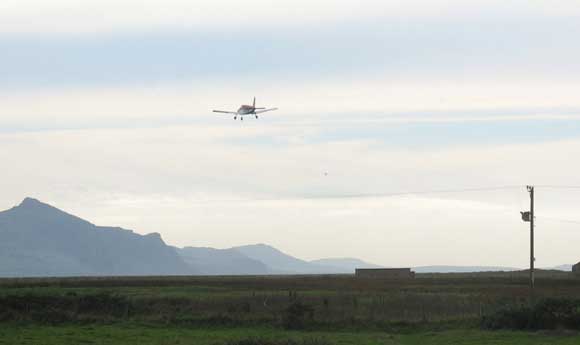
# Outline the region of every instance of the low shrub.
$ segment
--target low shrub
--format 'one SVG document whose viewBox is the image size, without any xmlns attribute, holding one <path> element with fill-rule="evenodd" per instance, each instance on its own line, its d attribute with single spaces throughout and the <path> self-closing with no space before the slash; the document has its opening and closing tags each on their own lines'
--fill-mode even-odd
<svg viewBox="0 0 580 345">
<path fill-rule="evenodd" d="M 307 321 L 312 321 L 314 316 L 314 308 L 299 301 L 295 301 L 289 305 L 286 309 L 284 313 L 283 324 L 286 329 L 296 330 L 305 329 Z"/>
<path fill-rule="evenodd" d="M 532 308 L 525 306 L 514 307 L 507 309 L 501 310 L 491 315 L 483 317 L 481 324 L 483 328 L 488 329 L 539 330 L 568 329 L 580 330 L 580 300 L 560 299 L 545 299 L 535 304 Z"/>
<path fill-rule="evenodd" d="M 226 342 L 226 345 L 331 345 L 331 343 L 324 339 L 320 338 L 310 338 L 299 340 L 290 339 L 280 340 L 276 340 L 260 338 L 245 338 L 247 339 L 235 340 Z"/>
</svg>

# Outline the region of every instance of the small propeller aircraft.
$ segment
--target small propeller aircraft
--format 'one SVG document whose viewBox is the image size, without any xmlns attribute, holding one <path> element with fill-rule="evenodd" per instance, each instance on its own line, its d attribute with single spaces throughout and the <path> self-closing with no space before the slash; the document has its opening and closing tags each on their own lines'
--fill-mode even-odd
<svg viewBox="0 0 580 345">
<path fill-rule="evenodd" d="M 235 121 L 239 115 L 241 121 L 243 120 L 243 116 L 250 115 L 254 115 L 257 120 L 259 116 L 257 115 L 265 112 L 277 110 L 277 108 L 269 108 L 269 109 L 262 107 L 256 107 L 256 98 L 254 97 L 252 105 L 241 105 L 237 111 L 232 111 L 212 110 L 216 113 L 233 114 Z"/>
</svg>

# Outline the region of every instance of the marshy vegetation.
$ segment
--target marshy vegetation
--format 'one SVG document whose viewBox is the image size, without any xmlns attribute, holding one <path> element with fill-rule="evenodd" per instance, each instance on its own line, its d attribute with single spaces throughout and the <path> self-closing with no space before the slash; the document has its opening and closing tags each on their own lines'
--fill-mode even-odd
<svg viewBox="0 0 580 345">
<path fill-rule="evenodd" d="M 487 328 L 526 328 L 507 325 L 509 319 L 530 312 L 527 308 L 528 289 L 525 278 L 497 277 L 482 274 L 478 277 L 449 275 L 419 277 L 411 281 L 395 281 L 371 279 L 357 279 L 351 276 L 282 276 L 260 277 L 164 277 L 17 279 L 0 281 L 0 321 L 43 324 L 136 322 L 149 324 L 203 326 L 264 326 L 291 329 L 381 329 L 402 330 L 419 326 L 426 327 L 455 324 L 475 326 L 482 325 Z M 564 326 L 578 322 L 577 315 L 568 310 L 578 310 L 580 295 L 580 279 L 554 279 L 539 281 L 536 291 L 538 301 L 548 297 L 571 302 L 564 302 L 571 319 L 560 323 Z M 538 306 L 556 306 L 554 299 Z M 531 329 L 540 328 L 534 324 Z"/>
</svg>

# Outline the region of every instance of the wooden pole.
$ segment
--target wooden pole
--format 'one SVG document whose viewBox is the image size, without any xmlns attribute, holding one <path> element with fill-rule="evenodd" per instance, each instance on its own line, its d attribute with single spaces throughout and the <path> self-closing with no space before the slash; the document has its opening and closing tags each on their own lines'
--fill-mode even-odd
<svg viewBox="0 0 580 345">
<path fill-rule="evenodd" d="M 530 291 L 531 303 L 535 302 L 534 301 L 534 291 L 535 283 L 534 266 L 535 262 L 534 249 L 534 222 L 535 218 L 534 213 L 534 186 L 528 186 L 528 190 L 530 194 Z"/>
</svg>

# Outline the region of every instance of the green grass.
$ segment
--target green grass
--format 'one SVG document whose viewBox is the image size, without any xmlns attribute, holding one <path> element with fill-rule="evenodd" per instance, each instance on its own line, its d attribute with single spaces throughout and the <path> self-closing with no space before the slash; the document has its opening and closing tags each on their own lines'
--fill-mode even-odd
<svg viewBox="0 0 580 345">
<path fill-rule="evenodd" d="M 394 345 L 499 345 L 503 344 L 542 345 L 580 345 L 580 333 L 535 333 L 500 331 L 480 331 L 480 318 L 503 308 L 526 304 L 529 291 L 524 278 L 440 275 L 405 281 L 363 280 L 348 276 L 200 277 L 153 277 L 0 279 L 0 345 L 26 344 L 57 345 L 64 344 L 237 345 L 228 341 L 252 338 L 275 340 L 291 340 L 323 339 L 319 344 Z M 580 299 L 580 279 L 555 278 L 538 280 L 536 296 Z M 283 330 L 288 308 L 296 302 L 303 303 L 314 312 L 304 316 L 305 332 Z"/>
<path fill-rule="evenodd" d="M 371 279 L 358 279 L 352 276 L 331 276 L 180 277 L 133 277 L 0 279 L 0 320 L 6 321 L 44 323 L 81 322 L 142 322 L 166 324 L 207 324 L 218 326 L 224 323 L 251 326 L 255 325 L 270 326 L 280 325 L 286 310 L 296 300 L 312 308 L 314 312 L 307 322 L 313 329 L 348 328 L 384 329 L 385 325 L 402 322 L 415 323 L 432 323 L 473 321 L 507 307 L 526 303 L 528 292 L 527 280 L 504 277 L 466 277 L 447 275 L 403 281 L 394 281 Z M 580 279 L 538 279 L 536 295 L 539 299 L 548 296 L 580 299 Z"/>
<path fill-rule="evenodd" d="M 217 296 L 221 297 L 247 295 L 247 291 L 229 289 L 225 287 L 201 286 L 159 286 L 137 287 L 55 287 L 51 286 L 49 287 L 0 288 L 0 296 L 21 295 L 52 296 L 64 296 L 72 294 L 81 295 L 92 295 L 100 293 L 115 294 L 130 297 L 196 297 L 200 298 L 202 297 Z"/>
<path fill-rule="evenodd" d="M 379 332 L 298 332 L 264 328 L 194 329 L 182 327 L 168 327 L 137 325 L 131 324 L 50 327 L 46 326 L 21 326 L 4 324 L 0 331 L 0 344 L 13 345 L 39 345 L 89 344 L 126 345 L 134 344 L 147 345 L 216 345 L 225 344 L 229 341 L 251 338 L 257 338 L 273 340 L 287 340 L 322 339 L 330 344 L 343 345 L 446 345 L 501 345 L 505 344 L 532 345 L 576 345 L 580 343 L 580 335 L 576 333 L 557 333 L 489 332 L 474 330 L 469 330 L 434 332 L 423 332 L 415 334 L 391 334 Z"/>
</svg>

